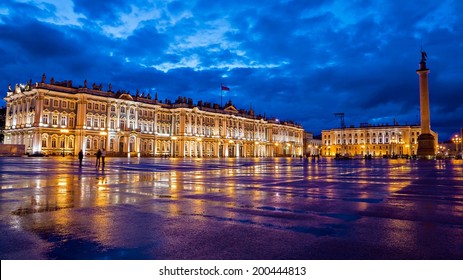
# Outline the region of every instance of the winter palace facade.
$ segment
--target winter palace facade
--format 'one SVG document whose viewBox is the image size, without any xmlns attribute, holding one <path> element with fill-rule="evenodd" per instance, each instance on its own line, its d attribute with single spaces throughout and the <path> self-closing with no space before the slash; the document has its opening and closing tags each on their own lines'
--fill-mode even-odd
<svg viewBox="0 0 463 280">
<path fill-rule="evenodd" d="M 254 115 L 252 110 L 237 110 L 230 101 L 224 106 L 199 101 L 194 105 L 191 99 L 179 97 L 175 102 L 167 101 L 163 102 L 144 94 L 132 95 L 128 92 L 113 92 L 110 85 L 108 91 L 103 91 L 101 85 L 88 87 L 86 80 L 83 87 L 73 87 L 71 81 L 57 82 L 52 79 L 46 84 L 44 75 L 40 83 L 10 86 L 5 98 L 7 102 L 4 144 L 23 144 L 28 154 L 75 155 L 82 149 L 86 155 L 94 155 L 98 149 L 106 148 L 108 155 L 131 156 L 207 157 L 256 157 L 301 156 L 303 152 L 303 128 L 296 124 Z"/>
</svg>

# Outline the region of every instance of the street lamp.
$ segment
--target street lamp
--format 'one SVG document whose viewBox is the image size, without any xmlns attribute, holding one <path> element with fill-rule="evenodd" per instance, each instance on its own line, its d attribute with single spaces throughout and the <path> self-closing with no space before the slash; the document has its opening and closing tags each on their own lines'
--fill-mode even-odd
<svg viewBox="0 0 463 280">
<path fill-rule="evenodd" d="M 452 139 L 455 144 L 456 148 L 455 146 L 456 150 L 456 155 L 458 158 L 459 154 L 458 147 L 459 143 L 461 143 L 462 139 L 461 138 L 457 133 Z"/>
<path fill-rule="evenodd" d="M 63 135 L 62 149 L 63 149 L 62 154 L 63 158 L 65 155 L 65 137 L 67 136 Z M 60 132 L 64 134 L 70 133 L 69 132 L 69 130 L 67 129 L 61 129 Z"/>
</svg>

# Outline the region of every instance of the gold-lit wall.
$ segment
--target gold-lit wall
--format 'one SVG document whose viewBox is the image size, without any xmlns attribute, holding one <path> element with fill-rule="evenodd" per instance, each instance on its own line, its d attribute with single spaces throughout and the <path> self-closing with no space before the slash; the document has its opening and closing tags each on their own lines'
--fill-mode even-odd
<svg viewBox="0 0 463 280">
<path fill-rule="evenodd" d="M 254 157 L 299 156 L 303 154 L 303 130 L 301 126 L 276 120 L 270 120 L 255 116 L 251 113 L 236 109 L 231 103 L 222 108 L 214 108 L 202 104 L 194 105 L 190 102 L 163 103 L 158 100 L 139 95 L 135 96 L 122 92 L 103 91 L 99 88 L 74 88 L 67 85 L 48 84 L 43 82 L 25 89 L 17 87 L 13 90 L 8 92 L 6 97 L 7 107 L 5 133 L 5 144 L 25 144 L 27 153 L 41 153 L 53 155 L 77 154 L 81 150 L 88 155 L 94 155 L 98 149 L 106 148 L 108 155 L 188 157 Z"/>
<path fill-rule="evenodd" d="M 354 156 L 361 156 L 370 155 L 374 157 L 391 156 L 411 156 L 416 155 L 418 146 L 417 141 L 421 131 L 420 125 L 393 125 L 373 126 L 369 125 L 365 127 L 324 130 L 322 132 L 322 156 L 329 156 L 343 155 Z M 438 142 L 436 133 L 432 132 L 436 140 L 436 147 Z"/>
</svg>

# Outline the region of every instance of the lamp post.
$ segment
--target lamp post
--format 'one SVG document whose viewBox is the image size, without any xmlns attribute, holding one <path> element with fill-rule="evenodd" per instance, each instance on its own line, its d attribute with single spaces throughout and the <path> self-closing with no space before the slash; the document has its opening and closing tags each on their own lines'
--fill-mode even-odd
<svg viewBox="0 0 463 280">
<path fill-rule="evenodd" d="M 69 130 L 67 129 L 62 129 L 59 131 L 65 135 L 63 135 L 62 150 L 62 155 L 64 158 L 65 154 L 65 138 L 67 133 L 69 133 Z"/>
<path fill-rule="evenodd" d="M 452 139 L 455 144 L 456 153 L 456 157 L 459 157 L 459 153 L 458 148 L 459 142 L 460 144 L 462 140 L 461 138 L 457 133 Z"/>
</svg>

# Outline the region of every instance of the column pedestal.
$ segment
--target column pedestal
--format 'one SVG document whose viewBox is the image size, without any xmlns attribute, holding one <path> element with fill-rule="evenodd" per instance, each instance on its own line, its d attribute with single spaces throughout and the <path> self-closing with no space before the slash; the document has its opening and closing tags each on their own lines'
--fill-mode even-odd
<svg viewBox="0 0 463 280">
<path fill-rule="evenodd" d="M 431 134 L 421 134 L 418 138 L 418 147 L 417 154 L 418 158 L 425 159 L 434 159 L 435 155 L 435 140 L 433 135 Z"/>
</svg>

